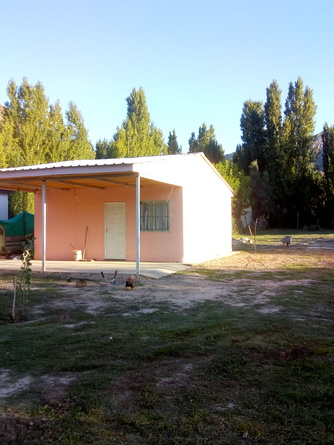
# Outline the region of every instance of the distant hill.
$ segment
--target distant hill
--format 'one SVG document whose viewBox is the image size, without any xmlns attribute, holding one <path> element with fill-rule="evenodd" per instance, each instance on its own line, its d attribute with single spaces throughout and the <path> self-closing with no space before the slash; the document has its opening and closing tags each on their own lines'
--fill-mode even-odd
<svg viewBox="0 0 334 445">
<path fill-rule="evenodd" d="M 321 171 L 323 171 L 323 147 L 322 132 L 321 132 L 314 136 L 314 141 L 312 147 L 312 148 L 316 150 L 316 159 L 315 164 L 317 168 Z"/>
<path fill-rule="evenodd" d="M 234 151 L 233 153 L 225 154 L 226 161 L 227 160 L 231 160 L 233 158 L 234 154 Z"/>
</svg>

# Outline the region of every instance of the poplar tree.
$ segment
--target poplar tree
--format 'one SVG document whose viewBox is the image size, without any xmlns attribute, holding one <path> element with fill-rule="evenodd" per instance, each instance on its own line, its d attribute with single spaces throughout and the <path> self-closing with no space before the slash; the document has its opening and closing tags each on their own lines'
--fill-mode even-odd
<svg viewBox="0 0 334 445">
<path fill-rule="evenodd" d="M 322 134 L 323 146 L 323 159 L 324 181 L 324 186 L 326 197 L 326 217 L 328 225 L 332 227 L 334 226 L 334 126 L 330 126 L 326 123 L 325 123 Z"/>
<path fill-rule="evenodd" d="M 197 139 L 196 138 L 195 132 L 192 132 L 190 137 L 188 141 L 189 147 L 189 153 L 194 153 L 199 152 L 201 151 L 199 147 L 199 143 Z"/>
<path fill-rule="evenodd" d="M 47 148 L 45 142 L 47 137 L 48 121 L 48 101 L 45 94 L 43 85 L 39 82 L 34 86 L 29 84 L 25 77 L 22 83 L 18 88 L 15 82 L 11 80 L 8 85 L 7 92 L 10 101 L 5 104 L 6 109 L 5 120 L 8 120 L 12 134 L 12 146 L 9 155 L 9 166 L 20 166 L 37 164 L 45 162 L 46 152 Z"/>
<path fill-rule="evenodd" d="M 313 91 L 308 87 L 304 88 L 303 80 L 299 77 L 295 83 L 290 82 L 289 86 L 287 99 L 285 105 L 285 118 L 282 131 L 283 133 L 282 138 L 283 148 L 287 162 L 287 168 L 286 175 L 291 175 L 290 182 L 290 195 L 288 200 L 290 208 L 290 224 L 295 225 L 297 228 L 309 223 L 313 191 L 316 180 L 315 176 L 315 165 L 316 153 L 312 146 L 315 123 L 314 119 L 316 112 L 316 107 L 313 97 Z"/>
<path fill-rule="evenodd" d="M 334 126 L 330 126 L 326 123 L 325 123 L 322 134 L 323 148 L 323 168 L 325 177 L 327 182 L 331 182 L 334 187 Z"/>
<path fill-rule="evenodd" d="M 266 166 L 274 184 L 276 184 L 280 176 L 279 171 L 281 169 L 284 162 L 283 154 L 281 148 L 280 139 L 282 128 L 281 92 L 281 91 L 276 80 L 274 80 L 266 90 L 266 101 L 264 105 L 264 121 L 266 129 L 266 136 L 267 142 L 265 150 Z"/>
<path fill-rule="evenodd" d="M 240 122 L 242 145 L 239 146 L 234 157 L 234 160 L 246 175 L 250 176 L 251 194 L 251 199 L 253 212 L 253 216 L 256 218 L 264 214 L 270 213 L 272 206 L 271 199 L 267 198 L 268 192 L 270 188 L 268 175 L 265 174 L 266 166 L 266 149 L 267 145 L 265 123 L 265 115 L 262 102 L 258 101 L 247 100 L 244 104 Z"/>
<path fill-rule="evenodd" d="M 39 82 L 34 86 L 30 85 L 25 77 L 19 88 L 13 80 L 10 81 L 7 88 L 7 94 L 10 101 L 5 103 L 5 125 L 2 129 L 2 142 L 6 147 L 8 151 L 8 167 L 39 164 L 44 162 L 47 148 L 45 144 L 47 130 L 48 108 L 48 101 L 45 94 L 43 85 Z M 17 214 L 24 210 L 33 213 L 34 209 L 33 193 L 17 192 L 9 196 L 9 213 L 11 217 Z"/>
<path fill-rule="evenodd" d="M 178 143 L 175 129 L 174 128 L 172 132 L 169 132 L 167 145 L 168 149 L 168 154 L 180 154 L 181 152 L 181 148 Z"/>
<path fill-rule="evenodd" d="M 5 118 L 5 108 L 0 106 L 0 168 L 7 168 L 9 165 L 9 157 L 13 143 L 13 132 L 10 121 Z"/>
<path fill-rule="evenodd" d="M 113 158 L 116 156 L 113 156 L 113 151 L 112 142 L 106 139 L 100 140 L 102 139 L 98 140 L 95 146 L 96 158 L 97 159 L 104 159 Z"/>
<path fill-rule="evenodd" d="M 76 159 L 91 159 L 96 156 L 88 139 L 88 134 L 81 114 L 74 104 L 70 103 L 65 122 L 59 102 L 50 105 L 41 82 L 37 82 L 36 85 L 30 85 L 25 77 L 18 87 L 13 79 L 9 81 L 7 89 L 8 100 L 1 114 L 0 127 L 0 164 L 5 167 L 13 167 Z M 25 210 L 33 213 L 33 195 L 28 193 L 19 192 L 10 195 L 10 215 L 12 216 Z"/>
<path fill-rule="evenodd" d="M 151 120 L 146 101 L 144 90 L 140 87 L 138 91 L 134 88 L 129 96 L 126 100 L 127 104 L 127 115 L 121 126 L 117 128 L 112 143 L 112 152 L 114 157 L 131 157 L 161 155 L 167 153 L 167 147 L 163 139 L 162 131 L 155 126 Z"/>
<path fill-rule="evenodd" d="M 244 103 L 242 115 L 240 121 L 240 126 L 242 134 L 241 138 L 243 142 L 243 148 L 245 152 L 245 157 L 252 161 L 250 162 L 257 161 L 259 171 L 262 172 L 266 169 L 266 159 L 265 155 L 266 143 L 266 136 L 264 114 L 263 106 L 262 102 L 249 100 Z M 247 167 L 249 173 L 249 164 Z"/>
<path fill-rule="evenodd" d="M 47 133 L 47 137 L 45 141 L 45 145 L 47 149 L 45 153 L 45 162 L 49 163 L 56 162 L 64 160 L 68 160 L 68 156 L 70 149 L 69 136 L 70 138 L 70 132 L 68 127 L 64 121 L 64 118 L 62 113 L 62 109 L 58 101 L 53 105 L 49 105 L 49 116 Z"/>
<path fill-rule="evenodd" d="M 246 174 L 251 176 L 253 207 L 254 213 L 264 212 L 274 225 L 289 225 L 294 226 L 308 224 L 317 212 L 317 204 L 313 197 L 319 192 L 320 177 L 315 168 L 315 151 L 312 147 L 313 143 L 314 119 L 316 108 L 313 98 L 312 90 L 308 87 L 304 88 L 302 79 L 298 78 L 295 83 L 290 83 L 285 104 L 284 119 L 282 114 L 281 99 L 281 91 L 275 79 L 266 91 L 267 95 L 264 107 L 260 101 L 247 100 L 244 104 L 240 122 L 243 143 L 237 147 L 233 160 Z"/>
<path fill-rule="evenodd" d="M 7 92 L 9 100 L 5 104 L 5 109 L 3 123 L 1 130 L 2 135 L 0 143 L 8 149 L 8 166 L 19 166 L 66 160 L 83 159 L 91 159 L 95 157 L 82 116 L 76 105 L 70 101 L 65 122 L 59 100 L 54 105 L 50 105 L 41 82 L 37 82 L 36 85 L 30 85 L 25 77 L 20 87 L 12 80 L 8 83 Z"/>
<path fill-rule="evenodd" d="M 69 140 L 69 150 L 66 156 L 66 160 L 85 159 L 95 159 L 95 153 L 91 144 L 88 138 L 88 132 L 84 124 L 84 121 L 81 113 L 73 102 L 69 102 L 69 108 L 66 112 L 67 122 L 68 120 Z"/>
<path fill-rule="evenodd" d="M 315 162 L 316 154 L 312 147 L 315 123 L 314 119 L 317 108 L 313 99 L 313 91 L 307 86 L 304 91 L 303 80 L 299 77 L 295 83 L 290 82 L 289 86 L 288 95 L 285 105 L 285 116 L 284 129 L 287 145 L 286 149 L 290 151 L 290 159 L 293 159 L 293 171 L 297 176 L 302 177 L 313 168 Z"/>
<path fill-rule="evenodd" d="M 222 146 L 217 142 L 215 132 L 214 126 L 212 124 L 208 129 L 206 124 L 204 123 L 199 127 L 197 139 L 193 131 L 189 140 L 189 153 L 203 152 L 213 165 L 223 161 L 225 158 L 224 152 Z"/>
<path fill-rule="evenodd" d="M 265 151 L 266 165 L 268 182 L 272 196 L 272 208 L 273 218 L 276 222 L 280 221 L 283 207 L 286 205 L 286 199 L 291 190 L 290 184 L 287 178 L 286 158 L 284 154 L 283 145 L 281 140 L 282 134 L 282 127 L 283 123 L 281 97 L 281 91 L 275 79 L 266 90 L 266 101 L 264 105 L 264 118 L 266 130 L 266 146 Z"/>
</svg>

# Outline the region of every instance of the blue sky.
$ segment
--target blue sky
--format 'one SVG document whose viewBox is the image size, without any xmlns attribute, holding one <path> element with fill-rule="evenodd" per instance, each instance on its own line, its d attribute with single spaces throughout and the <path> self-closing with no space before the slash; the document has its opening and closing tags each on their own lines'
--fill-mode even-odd
<svg viewBox="0 0 334 445">
<path fill-rule="evenodd" d="M 334 5 L 333 0 L 191 0 L 1 0 L 1 37 L 0 104 L 7 100 L 6 88 L 11 77 L 19 84 L 25 76 L 32 85 L 41 80 L 51 104 L 59 100 L 65 112 L 70 101 L 74 102 L 82 113 L 92 143 L 104 138 L 111 139 L 117 127 L 126 117 L 126 99 L 134 88 L 144 87 L 151 119 L 162 130 L 167 142 L 168 133 L 174 129 L 185 153 L 188 149 L 188 139 L 193 131 L 197 134 L 200 124 L 214 125 L 218 142 L 222 144 L 226 153 L 233 152 L 240 141 L 240 120 L 243 104 L 248 99 L 265 101 L 267 87 L 276 78 L 282 91 L 283 106 L 290 81 L 295 82 L 299 76 L 313 91 L 317 109 L 315 132 L 321 132 L 324 122 L 334 125 L 334 35 L 333 31 Z"/>
</svg>

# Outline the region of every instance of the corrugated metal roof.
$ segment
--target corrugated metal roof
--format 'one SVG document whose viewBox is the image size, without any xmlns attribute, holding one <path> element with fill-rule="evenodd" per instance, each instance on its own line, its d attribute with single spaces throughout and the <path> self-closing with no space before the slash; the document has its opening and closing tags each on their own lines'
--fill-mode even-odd
<svg viewBox="0 0 334 445">
<path fill-rule="evenodd" d="M 189 154 L 178 154 L 174 155 L 149 156 L 145 157 L 123 158 L 118 158 L 94 160 L 73 160 L 57 162 L 53 163 L 41 164 L 26 166 L 15 167 L 0 169 L 0 172 L 20 171 L 37 170 L 47 169 L 68 168 L 98 166 L 126 165 L 140 164 L 142 163 L 162 161 L 166 159 L 169 159 L 174 156 L 180 157 L 181 156 L 189 156 Z M 198 155 L 201 153 L 194 153 L 194 155 Z"/>
<path fill-rule="evenodd" d="M 189 158 L 194 157 L 202 158 L 227 186 L 233 195 L 233 191 L 225 180 L 208 160 L 203 153 L 198 153 L 125 158 L 119 158 L 96 160 L 74 160 L 51 163 L 0 169 L 0 189 L 7 190 L 36 191 L 42 187 L 42 180 L 47 181 L 47 187 L 57 189 L 66 189 L 78 187 L 101 189 L 107 188 L 113 186 L 135 186 L 137 173 L 140 173 L 141 179 L 141 184 L 146 184 L 159 182 L 177 185 L 182 185 L 185 176 L 182 169 Z M 160 165 L 159 174 L 154 175 L 150 169 L 145 169 L 145 164 L 155 164 L 166 161 L 170 161 L 174 158 L 180 161 L 178 170 L 165 169 L 164 165 Z"/>
</svg>

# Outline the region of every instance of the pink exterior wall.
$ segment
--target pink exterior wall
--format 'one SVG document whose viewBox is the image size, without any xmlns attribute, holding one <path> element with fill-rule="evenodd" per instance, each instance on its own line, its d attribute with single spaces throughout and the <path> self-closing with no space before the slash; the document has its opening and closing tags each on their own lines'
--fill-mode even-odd
<svg viewBox="0 0 334 445">
<path fill-rule="evenodd" d="M 74 260 L 72 244 L 75 250 L 84 250 L 86 227 L 88 227 L 88 231 L 85 255 L 85 259 L 105 260 L 105 202 L 126 202 L 126 261 L 136 261 L 135 202 L 135 187 L 112 187 L 104 190 L 86 189 L 74 189 L 66 191 L 47 190 L 47 208 L 46 215 L 47 225 L 46 260 Z M 165 184 L 159 184 L 141 188 L 141 201 L 158 200 L 171 200 L 171 230 L 167 232 L 141 232 L 141 261 L 181 262 L 183 257 L 182 212 L 182 189 Z M 41 191 L 35 194 L 35 259 L 41 259 L 42 255 L 41 236 L 42 232 L 41 215 Z"/>
<path fill-rule="evenodd" d="M 141 201 L 158 200 L 169 200 L 171 207 L 171 228 L 169 232 L 141 232 L 141 259 L 144 261 L 182 262 L 183 258 L 183 197 L 182 188 L 169 185 L 164 185 L 159 187 L 151 186 L 144 188 L 141 192 Z M 131 258 L 135 259 L 135 252 L 132 252 Z"/>
</svg>

